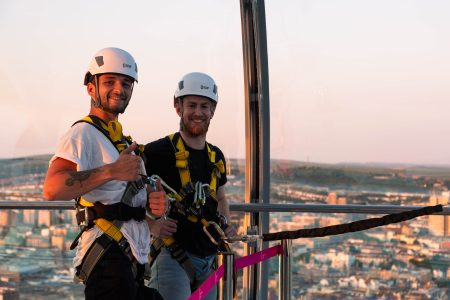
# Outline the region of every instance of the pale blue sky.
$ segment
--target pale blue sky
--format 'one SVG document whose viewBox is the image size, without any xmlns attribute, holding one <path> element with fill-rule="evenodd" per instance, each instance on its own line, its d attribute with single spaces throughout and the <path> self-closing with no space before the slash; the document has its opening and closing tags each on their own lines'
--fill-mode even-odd
<svg viewBox="0 0 450 300">
<path fill-rule="evenodd" d="M 450 1 L 372 1 L 358 0 L 336 1 L 266 1 L 270 84 L 272 157 L 321 162 L 390 162 L 428 164 L 450 164 L 450 126 L 448 119 L 450 108 Z M 178 120 L 172 106 L 172 97 L 177 82 L 186 72 L 201 71 L 211 74 L 218 82 L 220 101 L 207 140 L 220 146 L 228 157 L 245 157 L 243 75 L 239 0 L 151 1 L 21 1 L 5 0 L 0 3 L 1 62 L 0 67 L 0 100 L 3 107 L 0 124 L 4 129 L 0 158 L 12 157 L 53 152 L 58 139 L 74 121 L 88 113 L 89 99 L 82 84 L 83 76 L 92 54 L 103 47 L 114 46 L 128 50 L 138 61 L 140 79 L 127 112 L 121 119 L 126 131 L 142 144 L 177 130 Z"/>
</svg>

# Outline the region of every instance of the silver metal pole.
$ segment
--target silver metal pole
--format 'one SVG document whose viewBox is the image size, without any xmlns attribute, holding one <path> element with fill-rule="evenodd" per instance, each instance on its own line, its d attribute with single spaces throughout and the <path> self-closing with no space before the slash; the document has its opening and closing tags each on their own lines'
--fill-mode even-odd
<svg viewBox="0 0 450 300">
<path fill-rule="evenodd" d="M 282 240 L 281 242 L 282 252 L 279 258 L 279 300 L 291 300 L 291 267 L 292 259 L 291 255 L 292 251 L 292 240 Z"/>
<path fill-rule="evenodd" d="M 246 116 L 245 120 L 246 144 L 246 168 L 245 203 L 270 203 L 270 128 L 268 66 L 264 0 L 240 0 L 244 69 L 245 106 Z M 267 299 L 268 273 L 268 263 L 264 262 L 244 270 L 243 280 L 244 298 L 249 300 L 258 299 Z M 257 227 L 260 235 L 269 230 L 269 212 L 246 214 L 243 226 L 252 229 Z M 248 255 L 258 251 L 255 247 L 244 245 L 244 255 Z M 262 243 L 261 248 L 267 247 L 267 243 Z"/>
<path fill-rule="evenodd" d="M 233 299 L 234 295 L 233 290 L 234 292 L 234 278 L 235 274 L 234 269 L 235 254 L 232 252 L 222 252 L 218 257 L 219 265 L 224 265 L 224 274 L 223 278 L 219 281 L 219 299 L 224 300 L 229 300 Z"/>
</svg>

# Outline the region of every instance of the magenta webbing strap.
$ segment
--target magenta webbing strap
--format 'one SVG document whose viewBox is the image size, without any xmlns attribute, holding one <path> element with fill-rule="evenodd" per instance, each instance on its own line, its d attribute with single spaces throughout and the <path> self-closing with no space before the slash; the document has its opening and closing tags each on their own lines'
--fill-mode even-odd
<svg viewBox="0 0 450 300">
<path fill-rule="evenodd" d="M 194 291 L 188 299 L 189 300 L 200 300 L 204 298 L 208 293 L 220 280 L 223 277 L 224 273 L 224 265 L 221 265 L 218 269 L 205 280 L 198 289 Z"/>
<path fill-rule="evenodd" d="M 281 245 L 277 245 L 270 248 L 265 249 L 259 252 L 235 260 L 235 271 L 268 259 L 281 253 L 282 249 Z M 215 285 L 220 281 L 224 274 L 224 265 L 221 265 L 208 279 L 204 281 L 200 287 L 195 291 L 191 295 L 187 300 L 200 300 L 204 298 L 213 287 Z"/>
<path fill-rule="evenodd" d="M 268 259 L 281 253 L 281 245 L 277 245 L 252 254 L 235 260 L 235 269 L 238 270 L 242 269 L 246 267 L 260 262 Z"/>
</svg>

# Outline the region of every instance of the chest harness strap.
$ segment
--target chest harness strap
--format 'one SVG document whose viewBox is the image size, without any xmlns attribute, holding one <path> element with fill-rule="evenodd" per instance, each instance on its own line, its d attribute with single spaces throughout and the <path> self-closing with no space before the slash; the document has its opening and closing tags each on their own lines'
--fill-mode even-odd
<svg viewBox="0 0 450 300">
<path fill-rule="evenodd" d="M 179 132 L 167 136 L 174 150 L 176 162 L 176 166 L 179 172 L 182 187 L 179 193 L 173 193 L 168 195 L 176 200 L 174 204 L 175 208 L 190 221 L 195 223 L 200 222 L 203 226 L 203 230 L 211 242 L 217 245 L 222 242 L 225 235 L 222 229 L 214 222 L 208 221 L 203 217 L 198 209 L 205 204 L 207 196 L 217 201 L 217 178 L 221 176 L 225 171 L 225 166 L 222 159 L 216 162 L 216 152 L 212 150 L 210 145 L 206 143 L 209 161 L 212 166 L 210 185 L 198 183 L 192 184 L 188 163 L 189 153 L 186 149 Z M 164 245 L 171 254 L 172 258 L 176 260 L 185 271 L 190 279 L 191 287 L 195 284 L 195 270 L 184 249 L 177 243 L 173 237 L 163 238 L 157 238 L 153 240 L 149 257 L 150 266 L 152 265 Z M 184 200 L 185 196 L 194 192 L 194 200 L 190 207 L 185 207 L 187 206 Z"/>
<path fill-rule="evenodd" d="M 143 221 L 145 218 L 145 208 L 132 206 L 132 198 L 146 185 L 141 181 L 135 182 L 128 182 L 120 202 L 110 205 L 104 205 L 99 202 L 93 203 L 86 201 L 81 197 L 77 199 L 76 204 L 77 213 L 76 214 L 78 224 L 81 230 L 71 246 L 71 250 L 75 248 L 83 232 L 91 228 L 95 225 L 104 233 L 97 238 L 88 250 L 83 258 L 81 265 L 77 267 L 77 279 L 85 283 L 88 279 L 95 266 L 111 246 L 115 242 L 122 251 L 133 263 L 133 272 L 136 276 L 137 271 L 135 258 L 132 254 L 129 243 L 120 231 L 123 222 L 133 219 L 137 221 Z M 86 122 L 92 125 L 106 136 L 120 153 L 132 142 L 131 136 L 122 136 L 122 127 L 119 122 L 113 121 L 107 124 L 102 120 L 96 116 L 90 115 L 74 123 Z M 139 145 L 139 150 L 134 153 L 141 156 L 143 145 Z"/>
</svg>

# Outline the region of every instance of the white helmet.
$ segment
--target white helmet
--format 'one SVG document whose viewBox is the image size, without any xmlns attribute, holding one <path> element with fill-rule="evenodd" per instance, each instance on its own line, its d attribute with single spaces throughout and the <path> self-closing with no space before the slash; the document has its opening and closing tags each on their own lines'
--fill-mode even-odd
<svg viewBox="0 0 450 300">
<path fill-rule="evenodd" d="M 97 52 L 91 61 L 89 65 L 88 70 L 85 76 L 84 85 L 88 84 L 92 76 L 108 73 L 113 73 L 120 74 L 128 76 L 132 78 L 137 82 L 138 80 L 137 65 L 133 57 L 127 52 L 121 49 L 117 48 L 109 47 L 110 48 L 105 48 Z"/>
<path fill-rule="evenodd" d="M 218 89 L 213 79 L 208 75 L 204 73 L 196 72 L 192 72 L 194 73 L 189 73 L 184 76 L 179 83 L 174 95 L 174 99 L 185 96 L 190 95 L 194 95 L 206 97 L 212 101 L 216 103 L 218 102 Z"/>
</svg>

